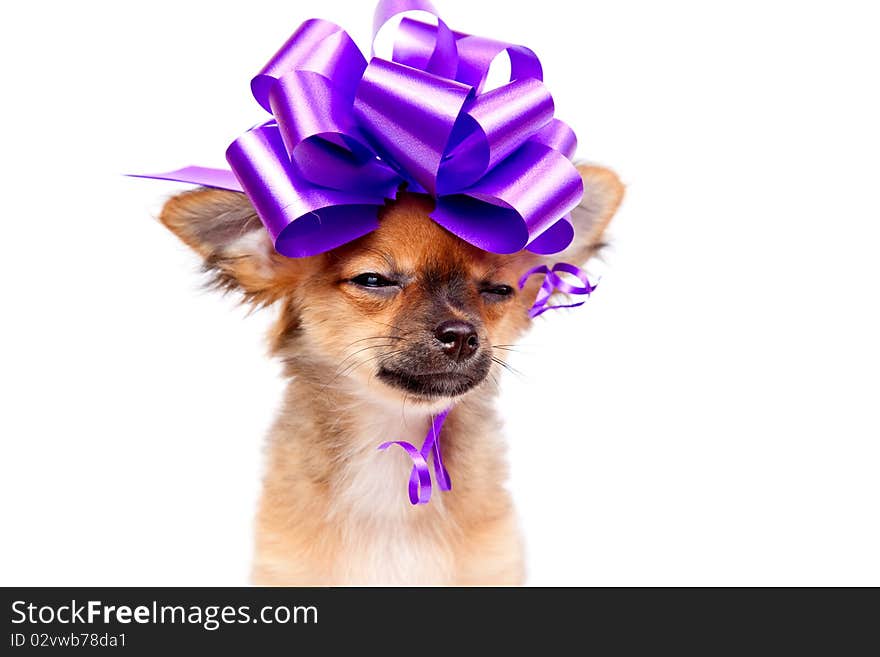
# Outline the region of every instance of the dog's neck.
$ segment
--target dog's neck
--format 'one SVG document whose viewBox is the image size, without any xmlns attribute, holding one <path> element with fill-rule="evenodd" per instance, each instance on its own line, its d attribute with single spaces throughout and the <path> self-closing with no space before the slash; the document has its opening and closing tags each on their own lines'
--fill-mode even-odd
<svg viewBox="0 0 880 657">
<path fill-rule="evenodd" d="M 379 444 L 389 441 L 407 441 L 420 449 L 436 415 L 451 406 L 451 411 L 440 435 L 441 448 L 456 491 L 473 489 L 475 483 L 485 484 L 504 473 L 502 448 L 494 431 L 495 417 L 492 407 L 494 385 L 489 383 L 453 404 L 447 401 L 424 403 L 393 398 L 379 388 L 343 382 L 330 388 L 322 386 L 305 377 L 295 377 L 289 385 L 284 407 L 273 438 L 286 459 L 292 457 L 294 462 L 276 462 L 269 467 L 299 469 L 288 476 L 307 477 L 326 486 L 326 496 L 334 513 L 368 517 L 412 517 L 407 486 L 413 463 L 401 449 L 378 451 Z M 444 508 L 446 494 L 438 489 L 435 479 L 430 506 L 440 511 Z M 464 477 L 481 478 L 482 482 L 465 481 Z M 456 472 L 457 466 L 468 470 Z"/>
<path fill-rule="evenodd" d="M 402 449 L 377 450 L 386 441 L 405 440 L 420 448 L 429 428 L 431 419 L 444 405 L 389 404 L 387 399 L 366 394 L 367 390 L 340 385 L 322 389 L 316 378 L 296 377 L 289 383 L 283 408 L 272 431 L 258 525 L 256 574 L 259 580 L 324 583 L 341 582 L 364 584 L 468 582 L 470 575 L 458 573 L 456 565 L 463 556 L 479 562 L 474 572 L 511 572 L 498 581 L 521 580 L 520 552 L 499 551 L 498 535 L 515 543 L 516 527 L 508 494 L 503 485 L 507 475 L 503 447 L 492 408 L 494 385 L 490 383 L 469 393 L 452 407 L 440 435 L 444 461 L 453 483 L 451 491 L 440 491 L 432 472 L 433 490 L 429 504 L 412 506 L 407 492 L 412 463 Z"/>
</svg>

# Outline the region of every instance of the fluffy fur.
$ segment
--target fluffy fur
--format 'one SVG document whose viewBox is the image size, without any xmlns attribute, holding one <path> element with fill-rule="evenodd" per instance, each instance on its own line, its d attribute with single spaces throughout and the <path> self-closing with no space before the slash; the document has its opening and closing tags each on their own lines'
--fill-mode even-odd
<svg viewBox="0 0 880 657">
<path fill-rule="evenodd" d="M 542 260 L 529 252 L 503 256 L 481 252 L 430 221 L 431 199 L 406 193 L 383 209 L 378 231 L 326 254 L 300 260 L 277 255 L 246 197 L 233 192 L 201 188 L 170 199 L 161 213 L 161 221 L 200 255 L 218 288 L 239 290 L 248 304 L 278 306 L 278 319 L 269 337 L 272 354 L 282 360 L 288 383 L 282 410 L 269 436 L 265 480 L 258 513 L 253 581 L 259 584 L 323 585 L 336 584 L 520 584 L 524 577 L 522 545 L 512 504 L 503 486 L 508 473 L 493 403 L 505 351 L 529 326 L 528 312 L 540 282 L 536 276 L 523 291 L 515 289 L 519 275 Z M 401 451 L 377 452 L 377 444 L 390 439 L 421 443 L 433 415 L 454 403 L 442 433 L 444 458 L 453 480 L 452 492 L 434 492 L 430 505 L 411 507 L 405 489 L 412 463 Z M 587 195 L 574 215 L 577 237 L 570 249 L 550 259 L 584 264 L 600 246 L 602 234 L 621 201 L 623 188 L 614 173 L 600 167 L 582 166 Z M 467 322 L 479 347 L 471 358 L 450 358 L 435 330 L 444 321 Z M 359 283 L 364 273 L 375 273 L 394 285 L 373 287 Z"/>
</svg>

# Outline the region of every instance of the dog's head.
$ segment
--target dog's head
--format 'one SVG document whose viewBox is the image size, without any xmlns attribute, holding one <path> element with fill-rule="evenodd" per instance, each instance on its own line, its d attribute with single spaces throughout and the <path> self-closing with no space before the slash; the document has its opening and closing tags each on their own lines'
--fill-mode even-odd
<svg viewBox="0 0 880 657">
<path fill-rule="evenodd" d="M 565 252 L 548 259 L 526 252 L 500 256 L 481 251 L 441 228 L 428 217 L 433 205 L 429 197 L 405 193 L 381 210 L 378 230 L 321 256 L 293 259 L 278 255 L 247 198 L 239 193 L 206 188 L 188 192 L 168 200 L 161 214 L 161 221 L 199 254 L 219 287 L 241 291 L 247 301 L 259 305 L 279 304 L 280 317 L 272 336 L 272 351 L 286 361 L 289 373 L 307 377 L 323 385 L 353 383 L 360 389 L 386 398 L 441 404 L 475 389 L 485 380 L 500 356 L 530 324 L 528 313 L 541 282 L 537 276 L 521 291 L 516 283 L 528 269 L 547 260 L 584 264 L 600 246 L 601 236 L 622 199 L 623 187 L 613 172 L 597 167 L 580 167 L 586 189 L 584 201 L 573 214 L 576 239 Z"/>
</svg>

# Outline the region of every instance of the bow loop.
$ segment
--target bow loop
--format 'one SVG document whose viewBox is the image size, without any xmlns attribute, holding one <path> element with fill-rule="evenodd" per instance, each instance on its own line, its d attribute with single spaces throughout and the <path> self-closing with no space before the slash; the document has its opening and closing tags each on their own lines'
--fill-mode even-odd
<svg viewBox="0 0 880 657">
<path fill-rule="evenodd" d="M 369 64 L 357 91 L 354 106 L 356 119 L 380 155 L 404 176 L 432 195 L 437 193 L 437 179 L 441 163 L 457 121 L 465 104 L 473 95 L 472 87 L 394 62 L 374 58 Z"/>
<path fill-rule="evenodd" d="M 476 184 L 465 191 L 468 196 L 513 212 L 521 221 L 526 231 L 526 239 L 514 251 L 524 248 L 536 240 L 576 206 L 583 196 L 583 182 L 580 175 L 565 156 L 550 147 L 531 140 L 521 146 L 517 151 L 494 168 Z M 491 248 L 487 250 L 505 253 L 512 251 Z M 557 250 L 563 250 L 567 243 L 555 245 Z M 490 240 L 494 241 L 497 237 L 489 235 Z"/>
<path fill-rule="evenodd" d="M 473 35 L 461 35 L 457 42 L 459 57 L 457 79 L 473 86 L 479 91 L 483 90 L 492 65 L 502 54 L 506 54 L 509 60 L 511 82 L 524 79 L 543 80 L 543 71 L 539 60 L 535 53 L 528 48 Z"/>
<path fill-rule="evenodd" d="M 291 166 L 278 126 L 267 124 L 251 130 L 235 141 L 227 151 L 227 158 L 238 180 L 273 239 L 278 253 L 290 257 L 304 257 L 331 250 L 378 228 L 375 206 L 383 202 L 383 197 L 367 192 L 332 190 L 313 185 L 300 175 L 296 166 Z"/>
<path fill-rule="evenodd" d="M 392 56 L 392 61 L 423 70 L 451 79 L 456 79 L 458 56 L 455 34 L 438 18 L 438 25 L 432 25 L 406 16 L 401 22 L 395 34 Z M 438 49 L 442 52 L 449 53 L 444 56 L 437 56 Z"/>
<path fill-rule="evenodd" d="M 479 92 L 483 92 L 492 65 L 503 55 L 507 55 L 510 71 L 508 82 L 529 78 L 543 80 L 543 70 L 537 55 L 529 48 L 483 37 L 450 31 L 454 41 L 455 56 L 447 55 L 450 65 L 446 76 L 473 87 Z M 402 20 L 397 32 L 394 47 L 393 61 L 433 72 L 439 71 L 429 68 L 431 58 L 437 49 L 438 30 L 449 30 L 438 18 L 438 25 L 433 25 L 407 17 Z M 447 45 L 449 37 L 444 33 L 438 38 Z M 453 48 L 446 46 L 450 54 Z M 453 68 L 453 61 L 458 64 Z"/>
<path fill-rule="evenodd" d="M 554 107 L 552 98 L 541 81 L 530 78 L 512 82 L 475 98 L 467 109 L 469 133 L 462 135 L 443 164 L 454 170 L 480 172 L 471 181 L 461 177 L 455 181 L 459 190 L 476 182 L 484 174 L 510 155 L 547 125 L 553 119 Z"/>
<path fill-rule="evenodd" d="M 270 91 L 281 77 L 293 71 L 306 71 L 320 74 L 352 98 L 354 90 L 368 63 L 349 35 L 338 25 L 322 19 L 311 19 L 304 22 L 275 54 L 251 82 L 251 90 L 256 100 L 267 112 L 272 112 L 269 100 Z"/>
<path fill-rule="evenodd" d="M 404 16 L 395 35 L 392 61 L 428 72 L 449 79 L 454 79 L 458 62 L 458 56 L 455 35 L 449 27 L 443 22 L 430 0 L 380 0 L 374 14 L 373 51 L 374 56 L 376 38 L 383 27 L 396 17 L 409 12 L 419 11 L 430 15 L 437 21 L 436 27 Z"/>
<path fill-rule="evenodd" d="M 559 152 L 571 161 L 576 153 L 578 141 L 575 134 L 571 128 L 561 120 L 554 118 L 531 137 L 531 141 L 544 145 Z"/>
<path fill-rule="evenodd" d="M 344 98 L 329 80 L 316 73 L 304 71 L 292 71 L 278 80 L 269 93 L 270 104 L 290 161 L 295 164 L 301 176 L 313 184 L 340 190 L 362 189 L 385 194 L 387 189 L 393 190 L 401 179 L 386 164 L 378 160 L 352 119 L 352 101 Z"/>
</svg>

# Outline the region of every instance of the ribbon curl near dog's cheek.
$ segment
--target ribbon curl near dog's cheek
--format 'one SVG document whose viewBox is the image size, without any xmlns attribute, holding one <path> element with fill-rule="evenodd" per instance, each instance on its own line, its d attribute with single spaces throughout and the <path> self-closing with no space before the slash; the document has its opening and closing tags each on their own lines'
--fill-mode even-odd
<svg viewBox="0 0 880 657">
<path fill-rule="evenodd" d="M 578 307 L 584 305 L 585 301 L 567 304 L 548 305 L 550 299 L 555 292 L 561 292 L 565 294 L 589 297 L 598 285 L 598 281 L 595 285 L 590 283 L 587 272 L 573 264 L 561 262 L 556 264 L 551 268 L 545 265 L 536 266 L 526 272 L 519 281 L 519 289 L 523 288 L 531 276 L 538 275 L 544 276 L 533 306 L 529 309 L 529 317 L 534 318 L 549 310 Z M 576 285 L 567 281 L 560 276 L 560 272 L 574 275 L 582 284 Z"/>
</svg>

